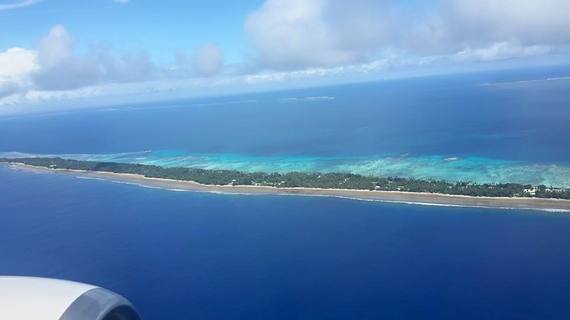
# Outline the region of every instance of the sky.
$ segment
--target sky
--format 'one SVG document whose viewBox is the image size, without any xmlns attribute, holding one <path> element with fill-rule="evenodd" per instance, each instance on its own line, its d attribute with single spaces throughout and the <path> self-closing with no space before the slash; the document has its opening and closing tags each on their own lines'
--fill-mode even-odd
<svg viewBox="0 0 570 320">
<path fill-rule="evenodd" d="M 547 65 L 570 64 L 570 24 L 567 16 L 570 11 L 570 0 L 242 0 L 175 1 L 129 0 L 0 0 L 0 114 L 42 111 L 72 106 L 76 107 L 246 92 L 352 82 L 397 77 Z"/>
</svg>

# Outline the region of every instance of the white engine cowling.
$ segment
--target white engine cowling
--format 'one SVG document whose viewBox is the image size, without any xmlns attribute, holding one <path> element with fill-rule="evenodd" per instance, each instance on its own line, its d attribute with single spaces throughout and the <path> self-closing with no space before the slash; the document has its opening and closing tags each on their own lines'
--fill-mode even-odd
<svg viewBox="0 0 570 320">
<path fill-rule="evenodd" d="M 121 296 L 103 288 L 75 282 L 51 279 L 28 277 L 0 277 L 0 319 L 23 320 L 141 320 L 130 302 Z"/>
</svg>

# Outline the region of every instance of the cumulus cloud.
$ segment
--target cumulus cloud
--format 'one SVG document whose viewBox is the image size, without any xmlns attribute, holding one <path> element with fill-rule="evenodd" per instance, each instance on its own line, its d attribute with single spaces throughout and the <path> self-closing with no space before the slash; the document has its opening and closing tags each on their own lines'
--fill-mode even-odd
<svg viewBox="0 0 570 320">
<path fill-rule="evenodd" d="M 449 0 L 418 2 L 407 2 L 391 0 L 355 0 L 351 1 L 335 0 L 266 0 L 262 6 L 248 16 L 245 25 L 245 29 L 256 52 L 256 62 L 260 68 L 281 69 L 301 69 L 311 67 L 327 67 L 371 62 L 387 53 L 396 52 L 424 57 L 431 55 L 457 55 L 464 60 L 471 59 L 482 60 L 503 59 L 548 53 L 547 48 L 570 43 L 570 24 L 566 15 L 570 10 L 570 1 L 564 0 Z"/>
<path fill-rule="evenodd" d="M 0 52 L 0 80 L 20 80 L 37 68 L 37 55 L 33 51 L 21 48 L 11 48 L 3 52 Z"/>
<path fill-rule="evenodd" d="M 21 48 L 11 48 L 3 52 L 0 52 L 0 97 L 6 96 L 30 85 L 30 74 L 38 69 L 37 56 L 33 51 Z"/>
<path fill-rule="evenodd" d="M 21 101 L 22 98 L 38 100 L 36 95 L 40 92 L 56 91 L 63 92 L 102 84 L 139 82 L 151 79 L 156 69 L 145 52 L 141 52 L 122 55 L 116 55 L 110 47 L 102 46 L 91 46 L 86 52 L 80 53 L 75 52 L 75 43 L 72 37 L 63 26 L 56 25 L 39 42 L 36 49 L 12 48 L 0 53 L 0 97 L 5 101 Z M 18 96 L 8 99 L 3 99 L 11 95 Z M 42 96 L 53 96 L 48 93 Z M 59 96 L 73 96 L 67 94 Z"/>
<path fill-rule="evenodd" d="M 176 53 L 174 65 L 169 68 L 156 67 L 144 52 L 120 55 L 108 46 L 91 46 L 83 50 L 78 49 L 74 39 L 63 26 L 55 26 L 42 38 L 35 49 L 12 48 L 0 53 L 0 105 L 16 105 L 31 102 L 61 101 L 70 99 L 127 94 L 139 96 L 135 92 L 170 92 L 178 90 L 187 94 L 190 88 L 200 88 L 199 93 L 211 88 L 219 93 L 220 88 L 240 88 L 287 82 L 290 86 L 330 79 L 372 79 L 380 74 L 395 71 L 411 74 L 428 73 L 441 67 L 457 70 L 456 66 L 476 61 L 491 61 L 544 56 L 570 58 L 570 26 L 566 16 L 570 9 L 570 0 L 430 0 L 422 1 L 371 0 L 266 0 L 245 18 L 244 27 L 253 49 L 253 55 L 238 65 L 225 65 L 223 51 L 213 43 L 204 44 L 188 55 L 182 51 Z M 13 3 L 30 3 L 34 1 L 21 1 Z"/>
<path fill-rule="evenodd" d="M 38 50 L 39 52 L 39 60 L 41 65 L 47 67 L 52 67 L 59 64 L 72 56 L 73 41 L 66 29 L 60 25 L 55 25 L 40 41 Z"/>
<path fill-rule="evenodd" d="M 206 43 L 196 48 L 192 54 L 193 55 L 188 55 L 185 51 L 179 50 L 174 53 L 174 65 L 168 69 L 168 77 L 173 78 L 210 77 L 221 73 L 224 69 L 224 57 L 223 52 L 220 47 L 213 43 Z"/>
<path fill-rule="evenodd" d="M 262 6 L 248 16 L 245 25 L 246 32 L 258 54 L 258 61 L 262 66 L 283 69 L 303 67 L 324 67 L 370 60 L 380 44 L 384 44 L 389 36 L 387 28 L 392 7 L 382 1 L 363 0 L 347 1 L 313 0 L 267 0 Z"/>
<path fill-rule="evenodd" d="M 144 52 L 119 56 L 113 53 L 111 48 L 103 46 L 91 46 L 86 54 L 75 54 L 73 39 L 63 26 L 55 26 L 50 31 L 41 41 L 38 49 L 39 71 L 33 75 L 34 82 L 39 89 L 52 90 L 73 89 L 100 83 L 117 82 L 143 81 L 150 78 L 154 68 L 148 56 Z"/>
<path fill-rule="evenodd" d="M 167 92 L 181 85 L 168 86 L 175 82 L 185 83 L 186 79 L 207 78 L 222 72 L 224 64 L 223 52 L 216 44 L 208 43 L 197 48 L 193 55 L 188 58 L 182 51 L 176 54 L 176 67 L 170 69 L 160 68 L 152 64 L 147 54 L 143 52 L 119 55 L 106 45 L 90 46 L 82 52 L 77 52 L 75 40 L 63 26 L 57 25 L 38 41 L 38 46 L 34 49 L 12 48 L 0 53 L 0 106 L 11 107 L 23 104 L 38 104 L 93 97 L 155 92 Z M 210 82 L 195 80 L 204 84 Z"/>
<path fill-rule="evenodd" d="M 208 43 L 202 46 L 201 46 L 195 51 L 193 59 L 193 68 L 196 73 L 200 76 L 211 76 L 217 74 L 222 70 L 224 62 L 223 52 L 216 44 Z"/>
<path fill-rule="evenodd" d="M 324 0 L 307 1 L 303 0 L 267 0 L 262 7 L 249 15 L 246 22 L 245 28 L 258 54 L 260 64 L 274 67 L 305 66 L 343 63 L 346 59 L 342 53 L 334 51 L 330 31 L 323 20 Z"/>
<path fill-rule="evenodd" d="M 532 45 L 541 44 L 557 44 L 570 42 L 570 23 L 568 23 L 568 12 L 570 12 L 570 1 L 564 0 L 445 0 L 442 9 L 442 14 L 447 21 L 449 31 L 456 41 L 466 40 L 476 42 L 517 40 L 524 44 Z"/>
</svg>

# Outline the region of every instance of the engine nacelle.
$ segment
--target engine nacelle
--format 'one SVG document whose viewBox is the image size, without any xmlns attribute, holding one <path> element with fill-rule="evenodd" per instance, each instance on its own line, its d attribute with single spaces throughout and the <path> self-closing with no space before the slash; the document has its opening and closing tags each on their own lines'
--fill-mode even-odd
<svg viewBox="0 0 570 320">
<path fill-rule="evenodd" d="M 0 277 L 0 319 L 27 320 L 140 320 L 139 316 L 130 302 L 121 296 L 108 290 L 95 286 L 69 281 L 29 277 L 9 277 Z"/>
</svg>

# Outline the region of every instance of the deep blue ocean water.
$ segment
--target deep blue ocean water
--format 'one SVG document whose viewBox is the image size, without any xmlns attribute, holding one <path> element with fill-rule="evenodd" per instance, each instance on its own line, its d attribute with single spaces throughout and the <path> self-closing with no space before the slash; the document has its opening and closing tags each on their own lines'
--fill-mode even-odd
<svg viewBox="0 0 570 320">
<path fill-rule="evenodd" d="M 160 190 L 104 181 L 79 179 L 68 175 L 17 172 L 0 165 L 0 274 L 29 275 L 62 278 L 97 284 L 128 296 L 146 319 L 566 319 L 570 314 L 570 253 L 570 216 L 563 214 L 387 204 L 328 198 L 257 196 L 233 196 Z"/>
<path fill-rule="evenodd" d="M 568 319 L 570 315 L 570 215 L 526 211 L 417 206 L 327 198 L 226 195 L 170 191 L 62 175 L 16 171 L 0 165 L 0 274 L 48 276 L 92 283 L 117 291 L 132 300 L 146 319 Z M 499 179 L 506 177 L 563 184 L 570 183 L 570 80 L 547 78 L 566 74 L 535 70 L 526 72 L 494 73 L 402 80 L 133 106 L 112 106 L 95 110 L 0 118 L 0 152 L 20 152 L 36 154 L 63 154 L 177 164 L 195 161 L 200 166 L 277 169 L 287 166 L 296 169 L 337 166 L 364 173 L 387 167 L 420 176 L 441 175 L 445 177 Z"/>
<path fill-rule="evenodd" d="M 526 74 L 490 73 L 387 81 L 196 100 L 183 100 L 134 106 L 112 106 L 87 111 L 0 118 L 0 152 L 19 152 L 37 154 L 66 154 L 75 158 L 198 167 L 212 169 L 220 168 L 251 171 L 340 171 L 368 175 L 499 183 L 513 182 L 570 187 L 570 78 L 556 77 L 552 70 L 545 75 L 535 70 Z"/>
<path fill-rule="evenodd" d="M 86 112 L 75 112 L 5 118 L 0 118 L 0 151 L 13 151 L 37 153 L 119 153 L 152 150 L 179 150 L 193 153 L 258 155 L 265 156 L 364 156 L 390 154 L 429 155 L 444 155 L 456 157 L 478 156 L 486 158 L 543 162 L 570 162 L 570 148 L 566 148 L 570 134 L 570 80 L 525 82 L 488 83 L 500 77 L 490 74 L 390 81 L 207 99 L 200 101 L 179 101 L 135 107 L 112 107 Z M 306 100 L 307 97 L 333 97 L 333 100 L 326 99 Z"/>
</svg>

